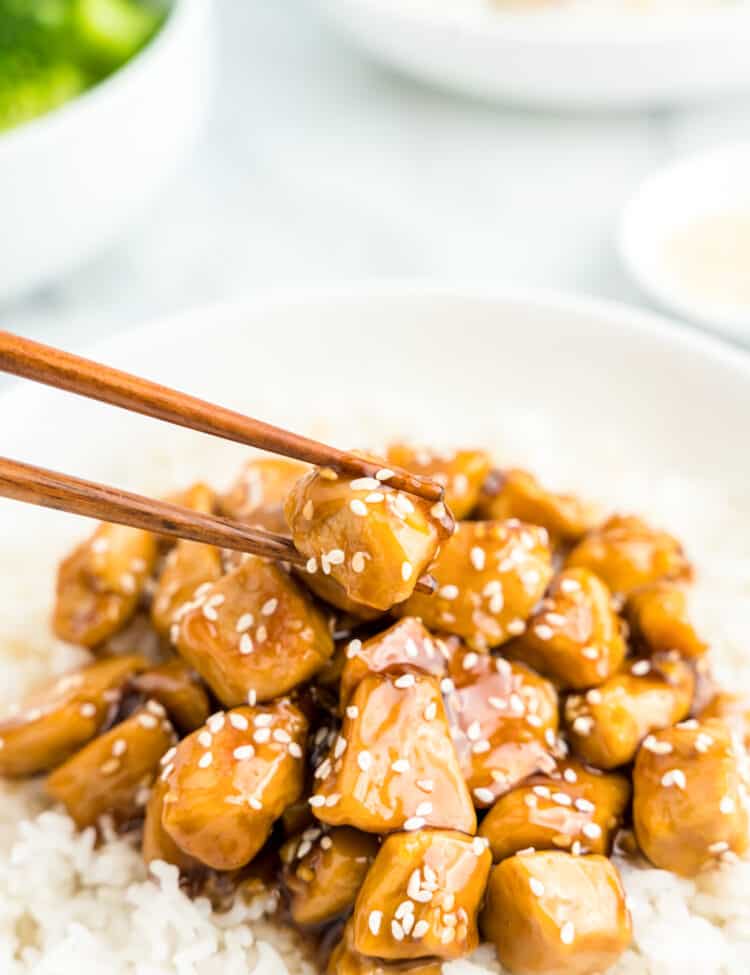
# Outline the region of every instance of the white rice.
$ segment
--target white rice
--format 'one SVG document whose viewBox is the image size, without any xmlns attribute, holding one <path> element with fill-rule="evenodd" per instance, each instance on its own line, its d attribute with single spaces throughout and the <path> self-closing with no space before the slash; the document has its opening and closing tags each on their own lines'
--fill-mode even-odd
<svg viewBox="0 0 750 975">
<path fill-rule="evenodd" d="M 127 840 L 112 838 L 95 850 L 91 832 L 77 833 L 61 811 L 46 809 L 38 785 L 0 786 L 0 974 L 9 975 L 276 975 L 313 972 L 295 950 L 290 936 L 262 921 L 264 903 L 238 904 L 225 915 L 214 913 L 206 900 L 191 901 L 178 889 L 175 869 L 157 864 L 149 876 L 137 850 Z M 507 430 L 514 430 L 514 443 L 508 443 L 503 459 L 528 464 L 542 474 L 614 508 L 641 513 L 680 536 L 699 570 L 692 607 L 704 634 L 712 640 L 715 668 L 731 689 L 750 688 L 750 668 L 745 667 L 745 651 L 750 645 L 750 498 L 718 484 L 630 471 L 611 442 L 579 456 L 554 456 L 543 425 L 505 418 Z M 746 975 L 750 970 L 750 862 L 741 862 L 688 881 L 662 871 L 621 864 L 634 918 L 635 942 L 612 971 L 616 975 Z M 56 561 L 68 544 L 85 530 L 77 520 L 33 513 L 44 539 L 30 546 L 28 529 L 3 540 L 3 560 L 8 569 L 0 594 L 0 710 L 12 705 L 25 687 L 49 672 L 66 670 L 82 658 L 81 652 L 55 642 L 49 635 L 46 622 Z M 206 457 L 196 455 L 193 440 L 190 455 L 176 457 L 164 444 L 157 450 L 139 444 L 155 474 L 141 482 L 141 489 L 173 489 L 203 468 L 216 471 L 217 448 L 208 443 Z M 473 959 L 444 965 L 445 975 L 475 975 L 501 971 L 490 948 L 484 945 Z"/>
</svg>

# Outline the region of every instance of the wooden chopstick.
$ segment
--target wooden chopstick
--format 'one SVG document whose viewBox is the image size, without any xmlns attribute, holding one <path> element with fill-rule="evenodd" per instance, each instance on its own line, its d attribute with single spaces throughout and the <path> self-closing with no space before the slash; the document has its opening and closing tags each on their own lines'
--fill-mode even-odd
<svg viewBox="0 0 750 975">
<path fill-rule="evenodd" d="M 252 528 L 240 522 L 201 513 L 185 507 L 131 493 L 115 488 L 0 457 L 0 496 L 28 503 L 134 527 L 164 535 L 186 539 L 284 561 L 300 566 L 307 561 L 296 549 L 289 538 L 261 529 Z"/>
<path fill-rule="evenodd" d="M 144 379 L 0 330 L 0 371 L 12 374 L 188 428 L 359 477 L 373 477 L 395 488 L 435 502 L 443 499 L 444 490 L 436 482 L 399 470 L 391 470 L 355 455 Z"/>
<path fill-rule="evenodd" d="M 190 540 L 286 562 L 299 567 L 304 566 L 307 560 L 294 546 L 291 539 L 263 529 L 252 528 L 240 522 L 203 513 L 164 501 L 154 499 L 46 469 L 0 457 L 0 496 L 31 504 L 130 526 L 163 535 Z M 417 583 L 417 590 L 430 594 L 436 589 L 435 579 L 425 574 Z"/>
</svg>

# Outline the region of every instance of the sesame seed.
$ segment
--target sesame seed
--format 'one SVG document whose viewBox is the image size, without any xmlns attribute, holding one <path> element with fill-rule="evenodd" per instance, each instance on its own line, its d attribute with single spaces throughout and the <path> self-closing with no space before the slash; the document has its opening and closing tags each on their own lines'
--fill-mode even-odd
<svg viewBox="0 0 750 975">
<path fill-rule="evenodd" d="M 591 823 L 587 823 L 583 826 L 582 831 L 583 835 L 592 840 L 598 839 L 602 833 L 601 827 L 592 821 Z"/>
<path fill-rule="evenodd" d="M 289 733 L 285 729 L 281 728 L 277 728 L 273 730 L 272 736 L 274 740 L 278 742 L 283 744 L 287 744 L 291 741 L 291 737 Z"/>
<path fill-rule="evenodd" d="M 241 655 L 248 655 L 252 653 L 254 649 L 253 641 L 249 633 L 244 632 L 241 637 L 239 644 L 239 651 Z"/>
<path fill-rule="evenodd" d="M 355 705 L 349 705 L 346 709 L 346 716 L 353 720 L 357 718 L 359 714 L 359 708 Z"/>
<path fill-rule="evenodd" d="M 224 726 L 225 721 L 224 714 L 220 712 L 218 712 L 208 718 L 206 724 L 209 730 L 214 734 L 218 733 Z"/>
<path fill-rule="evenodd" d="M 334 548 L 329 551 L 326 557 L 328 562 L 332 565 L 339 565 L 344 563 L 345 559 L 345 554 L 343 550 L 339 548 Z"/>
<path fill-rule="evenodd" d="M 372 757 L 368 751 L 362 749 L 357 756 L 357 764 L 361 771 L 366 772 L 372 767 Z"/>
<path fill-rule="evenodd" d="M 403 829 L 406 831 L 415 831 L 421 829 L 425 826 L 426 822 L 424 818 L 417 816 L 407 818 L 403 825 Z"/>
<path fill-rule="evenodd" d="M 531 877 L 529 883 L 529 885 L 532 892 L 536 897 L 542 897 L 545 892 L 545 888 L 543 883 L 536 877 Z"/>
<path fill-rule="evenodd" d="M 203 769 L 208 768 L 212 764 L 213 760 L 213 756 L 211 752 L 205 752 L 198 761 L 198 766 Z"/>
<path fill-rule="evenodd" d="M 413 568 L 412 564 L 408 561 L 403 561 L 401 568 L 401 574 L 403 581 L 408 581 L 412 576 L 413 572 Z"/>
<path fill-rule="evenodd" d="M 153 715 L 147 714 L 141 714 L 138 718 L 138 724 L 147 729 L 152 729 L 156 727 L 158 723 L 157 719 Z"/>
<path fill-rule="evenodd" d="M 475 836 L 472 840 L 472 848 L 474 855 L 478 857 L 482 855 L 488 847 L 489 842 L 486 838 Z"/>
<path fill-rule="evenodd" d="M 326 800 L 326 806 L 331 807 L 335 806 L 340 800 L 341 796 L 337 793 L 333 793 L 328 796 Z"/>
<path fill-rule="evenodd" d="M 254 617 L 252 613 L 244 613 L 238 618 L 235 628 L 237 633 L 243 633 L 249 629 L 254 623 Z"/>
<path fill-rule="evenodd" d="M 433 780 L 429 779 L 419 779 L 416 783 L 417 787 L 421 790 L 428 793 L 432 792 L 434 788 L 434 784 Z"/>
<path fill-rule="evenodd" d="M 426 721 L 431 721 L 436 717 L 437 711 L 437 703 L 431 700 L 425 708 L 423 716 Z"/>
<path fill-rule="evenodd" d="M 414 686 L 415 682 L 415 678 L 414 675 L 409 673 L 399 676 L 394 683 L 397 688 L 404 689 Z"/>
<path fill-rule="evenodd" d="M 233 713 L 229 715 L 229 721 L 232 726 L 233 727 L 238 730 L 247 730 L 249 723 L 246 717 L 240 714 Z"/>
<path fill-rule="evenodd" d="M 588 736 L 591 732 L 594 726 L 594 719 L 586 716 L 579 716 L 574 721 L 572 725 L 572 730 L 577 734 L 584 736 Z"/>
<path fill-rule="evenodd" d="M 469 740 L 475 741 L 479 739 L 481 735 L 481 728 L 480 724 L 478 720 L 474 720 L 467 729 L 466 734 Z"/>
<path fill-rule="evenodd" d="M 368 917 L 368 926 L 371 933 L 375 936 L 379 934 L 383 917 L 383 912 L 379 910 L 372 910 Z"/>
<path fill-rule="evenodd" d="M 101 766 L 100 770 L 102 774 L 109 775 L 114 773 L 120 769 L 120 762 L 115 758 L 106 760 Z"/>
<path fill-rule="evenodd" d="M 356 498 L 351 500 L 349 503 L 349 507 L 352 513 L 360 517 L 366 517 L 368 512 L 366 504 L 360 499 Z"/>
<path fill-rule="evenodd" d="M 90 718 L 95 716 L 97 712 L 96 706 L 93 703 L 87 702 L 82 704 L 80 708 L 80 715 L 85 718 Z"/>
<path fill-rule="evenodd" d="M 536 624 L 533 629 L 535 635 L 541 640 L 547 641 L 555 634 L 551 627 L 545 624 Z"/>
<path fill-rule="evenodd" d="M 459 590 L 457 586 L 453 584 L 446 584 L 439 588 L 438 595 L 442 598 L 448 600 L 455 600 L 459 594 Z"/>
<path fill-rule="evenodd" d="M 446 510 L 445 506 L 443 502 L 437 502 L 430 508 L 430 513 L 432 517 L 438 520 L 442 520 L 446 515 Z"/>
<path fill-rule="evenodd" d="M 408 760 L 402 758 L 394 761 L 391 765 L 391 769 L 395 772 L 399 774 L 405 773 L 410 769 L 410 765 Z"/>
<path fill-rule="evenodd" d="M 310 797 L 308 801 L 310 806 L 314 808 L 318 808 L 324 806 L 326 801 L 324 796 L 319 795 L 315 795 Z"/>
<path fill-rule="evenodd" d="M 560 931 L 560 939 L 562 943 L 568 945 L 572 944 L 575 938 L 575 928 L 572 922 L 568 921 L 562 927 Z"/>
<path fill-rule="evenodd" d="M 708 852 L 715 855 L 718 855 L 725 852 L 730 848 L 728 843 L 725 841 L 720 841 L 712 844 L 708 847 Z"/>
<path fill-rule="evenodd" d="M 376 479 L 369 477 L 363 477 L 352 480 L 350 483 L 350 488 L 354 491 L 368 491 L 380 489 L 380 483 Z"/>
<path fill-rule="evenodd" d="M 649 735 L 643 742 L 643 748 L 657 755 L 665 755 L 673 753 L 673 747 L 671 743 L 658 740 L 654 735 Z"/>
<path fill-rule="evenodd" d="M 641 660 L 632 665 L 631 672 L 634 676 L 644 676 L 649 673 L 651 669 L 651 663 L 647 660 Z"/>
<path fill-rule="evenodd" d="M 261 608 L 261 613 L 266 616 L 271 616 L 276 612 L 278 605 L 278 599 L 274 597 L 269 599 L 265 602 Z"/>
<path fill-rule="evenodd" d="M 446 695 L 455 692 L 455 685 L 451 678 L 446 677 L 441 680 L 440 685 L 441 692 Z"/>
<path fill-rule="evenodd" d="M 725 815 L 730 815 L 734 813 L 736 808 L 735 800 L 731 796 L 725 795 L 721 800 L 719 806 L 720 812 Z"/>
<path fill-rule="evenodd" d="M 266 640 L 267 634 L 267 629 L 265 625 L 261 625 L 256 628 L 255 635 L 258 643 L 262 643 Z"/>
<path fill-rule="evenodd" d="M 421 939 L 429 930 L 430 926 L 428 921 L 421 919 L 415 923 L 412 933 L 412 937 L 415 939 Z"/>
<path fill-rule="evenodd" d="M 253 738 L 256 743 L 261 744 L 268 742 L 271 735 L 271 730 L 267 727 L 261 727 L 256 729 L 253 735 Z"/>
<path fill-rule="evenodd" d="M 339 736 L 336 741 L 334 748 L 334 758 L 337 758 L 341 757 L 346 749 L 348 744 L 347 740 L 343 737 Z"/>
<path fill-rule="evenodd" d="M 323 836 L 320 841 L 320 846 L 325 852 L 333 847 L 333 842 L 330 836 Z"/>
<path fill-rule="evenodd" d="M 470 551 L 470 561 L 475 570 L 481 571 L 485 568 L 486 560 L 486 555 L 484 550 L 479 546 L 473 546 Z"/>
<path fill-rule="evenodd" d="M 250 796 L 247 801 L 250 806 L 257 811 L 259 811 L 263 808 L 261 800 L 254 796 Z"/>
<path fill-rule="evenodd" d="M 307 560 L 305 567 L 308 574 L 315 574 L 317 571 L 317 562 L 316 558 L 312 557 Z"/>
<path fill-rule="evenodd" d="M 686 787 L 686 778 L 684 772 L 679 769 L 673 769 L 668 771 L 662 776 L 661 781 L 662 786 L 666 787 L 670 787 L 673 785 L 680 789 L 684 790 Z"/>
<path fill-rule="evenodd" d="M 362 648 L 362 641 L 359 639 L 352 639 L 347 646 L 346 655 L 348 659 L 352 658 L 360 652 Z"/>
<path fill-rule="evenodd" d="M 394 476 L 394 472 L 387 468 L 382 468 L 376 472 L 375 477 L 377 481 L 382 482 L 389 480 L 390 478 Z"/>
<path fill-rule="evenodd" d="M 471 651 L 466 653 L 462 662 L 462 668 L 465 670 L 470 670 L 474 668 L 479 661 L 479 655 L 475 652 Z"/>
<path fill-rule="evenodd" d="M 418 804 L 415 811 L 416 815 L 425 817 L 431 815 L 433 808 L 432 803 L 428 801 L 425 801 Z"/>
<path fill-rule="evenodd" d="M 358 574 L 362 573 L 366 566 L 366 553 L 357 550 L 352 557 L 351 562 L 351 566 L 353 571 Z"/>
<path fill-rule="evenodd" d="M 118 739 L 113 743 L 112 750 L 112 754 L 117 757 L 122 756 L 126 752 L 127 748 L 127 742 L 123 739 Z"/>
<path fill-rule="evenodd" d="M 573 783 L 577 782 L 578 777 L 575 771 L 571 768 L 566 768 L 563 773 L 563 778 L 569 783 Z"/>
<path fill-rule="evenodd" d="M 247 698 L 249 706 L 254 707 L 257 702 L 257 691 L 251 687 L 248 692 Z"/>
<path fill-rule="evenodd" d="M 474 789 L 473 793 L 476 799 L 481 802 L 490 803 L 494 801 L 494 793 L 488 788 L 479 787 Z"/>
<path fill-rule="evenodd" d="M 163 755 L 160 761 L 161 765 L 165 765 L 172 761 L 176 753 L 176 746 L 173 746 Z"/>
<path fill-rule="evenodd" d="M 293 758 L 300 759 L 303 757 L 303 751 L 300 745 L 297 742 L 291 741 L 288 746 L 288 752 Z"/>
<path fill-rule="evenodd" d="M 234 758 L 241 761 L 253 758 L 255 754 L 255 750 L 252 744 L 246 744 L 238 747 L 234 749 L 233 754 Z"/>
<path fill-rule="evenodd" d="M 574 802 L 574 806 L 578 811 L 586 813 L 592 813 L 595 809 L 594 803 L 584 798 L 577 798 Z"/>
</svg>

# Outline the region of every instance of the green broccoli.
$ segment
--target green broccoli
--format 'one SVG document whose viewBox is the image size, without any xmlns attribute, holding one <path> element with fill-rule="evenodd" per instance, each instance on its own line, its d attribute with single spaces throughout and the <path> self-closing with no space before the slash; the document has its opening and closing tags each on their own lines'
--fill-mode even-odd
<svg viewBox="0 0 750 975">
<path fill-rule="evenodd" d="M 156 0 L 0 0 L 0 130 L 7 129 L 51 110 L 95 84 L 127 62 L 153 37 L 167 15 L 164 3 Z"/>
</svg>

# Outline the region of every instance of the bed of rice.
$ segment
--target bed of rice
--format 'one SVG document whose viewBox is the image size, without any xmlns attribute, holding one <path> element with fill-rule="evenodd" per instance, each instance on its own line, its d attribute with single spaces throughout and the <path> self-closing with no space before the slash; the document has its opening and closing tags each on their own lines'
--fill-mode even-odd
<svg viewBox="0 0 750 975">
<path fill-rule="evenodd" d="M 291 936 L 263 921 L 264 903 L 237 904 L 226 914 L 213 913 L 207 901 L 189 899 L 178 889 L 176 871 L 162 863 L 148 874 L 135 847 L 114 836 L 96 848 L 91 832 L 77 833 L 64 813 L 47 807 L 38 786 L 0 784 L 0 974 L 15 975 L 277 975 L 313 972 L 296 951 Z M 713 483 L 633 472 L 616 453 L 599 452 L 589 460 L 553 455 L 542 426 L 520 424 L 501 458 L 531 464 L 536 470 L 613 508 L 640 512 L 680 535 L 699 569 L 692 610 L 712 643 L 716 670 L 728 686 L 750 688 L 750 669 L 744 666 L 745 649 L 750 645 L 750 498 Z M 622 865 L 634 919 L 635 943 L 612 971 L 616 975 L 746 975 L 750 970 L 750 862 L 740 862 L 687 881 L 658 870 Z M 50 671 L 61 672 L 81 660 L 81 652 L 53 641 L 46 624 L 56 559 L 84 529 L 79 521 L 36 512 L 34 521 L 5 517 L 3 547 L 4 578 L 0 596 L 0 711 L 13 703 L 24 688 Z M 189 459 L 154 450 L 142 490 L 170 489 L 193 477 L 197 470 L 221 470 L 222 448 L 207 443 L 205 456 L 196 457 L 193 439 Z M 444 965 L 445 975 L 473 975 L 500 971 L 491 949 L 484 945 L 472 960 Z M 29 544 L 29 524 L 39 525 L 44 538 Z M 112 464 L 111 480 L 124 472 Z M 361 431 L 348 442 L 362 442 Z"/>
</svg>

